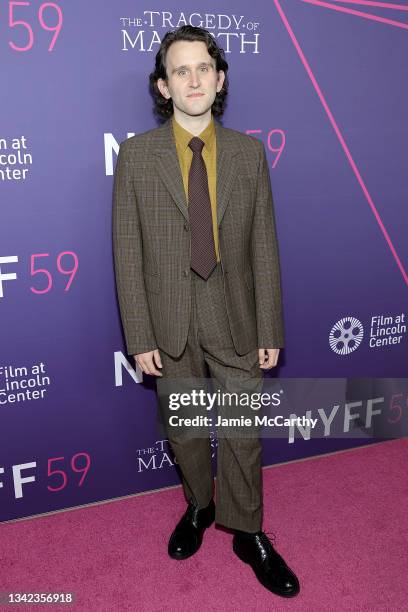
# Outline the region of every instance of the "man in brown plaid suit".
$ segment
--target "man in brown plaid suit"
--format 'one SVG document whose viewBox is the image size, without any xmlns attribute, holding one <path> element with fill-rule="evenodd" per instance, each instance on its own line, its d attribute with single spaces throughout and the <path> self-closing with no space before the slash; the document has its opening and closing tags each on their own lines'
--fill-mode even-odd
<svg viewBox="0 0 408 612">
<path fill-rule="evenodd" d="M 227 65 L 224 54 L 208 31 L 188 25 L 166 33 L 156 57 L 155 70 L 150 77 L 156 112 L 166 120 L 162 126 L 130 138 L 121 143 L 115 174 L 113 213 L 113 238 L 117 290 L 128 354 L 132 355 L 144 373 L 168 379 L 210 377 L 224 389 L 233 390 L 234 383 L 249 381 L 260 390 L 264 371 L 275 366 L 284 342 L 278 250 L 268 164 L 263 144 L 257 139 L 222 126 L 215 118 L 222 115 L 228 88 Z M 238 557 L 252 567 L 259 581 L 272 592 L 289 598 L 299 593 L 299 581 L 262 530 L 262 492 L 261 443 L 258 437 L 222 437 L 218 438 L 216 507 L 213 500 L 210 441 L 208 437 L 188 438 L 169 432 L 169 440 L 181 471 L 187 509 L 170 537 L 168 551 L 172 558 L 180 560 L 191 556 L 200 548 L 205 530 L 214 521 L 234 531 L 233 548 Z"/>
</svg>

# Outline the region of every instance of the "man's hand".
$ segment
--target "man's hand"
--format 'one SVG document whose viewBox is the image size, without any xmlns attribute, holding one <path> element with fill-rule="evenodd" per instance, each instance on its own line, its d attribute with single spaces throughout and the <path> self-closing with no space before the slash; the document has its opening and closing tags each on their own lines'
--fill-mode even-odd
<svg viewBox="0 0 408 612">
<path fill-rule="evenodd" d="M 276 366 L 278 360 L 280 349 L 278 348 L 267 348 L 269 349 L 259 348 L 259 360 L 260 368 L 266 370 Z"/>
<path fill-rule="evenodd" d="M 148 352 L 134 355 L 135 360 L 143 372 L 151 375 L 162 376 L 162 373 L 156 369 L 156 364 L 160 369 L 162 366 L 159 350 L 155 348 L 155 350 Z"/>
</svg>

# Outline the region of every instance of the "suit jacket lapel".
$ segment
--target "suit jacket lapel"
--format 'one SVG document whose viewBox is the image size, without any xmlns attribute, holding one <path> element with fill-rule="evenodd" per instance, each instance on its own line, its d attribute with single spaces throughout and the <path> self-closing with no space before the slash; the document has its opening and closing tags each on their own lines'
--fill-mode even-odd
<svg viewBox="0 0 408 612">
<path fill-rule="evenodd" d="M 180 166 L 170 118 L 156 131 L 156 148 L 154 152 L 157 157 L 157 171 L 171 195 L 175 203 L 188 222 L 188 209 Z"/>
<path fill-rule="evenodd" d="M 230 200 L 230 195 L 235 179 L 237 172 L 237 166 L 235 156 L 240 152 L 233 140 L 229 131 L 215 121 L 216 133 L 217 165 L 217 179 L 216 183 L 217 201 L 217 222 L 219 227 Z"/>
<path fill-rule="evenodd" d="M 188 209 L 180 167 L 170 117 L 156 132 L 156 143 L 154 153 L 157 157 L 157 170 L 177 206 L 188 222 Z M 219 227 L 229 202 L 229 198 L 237 172 L 237 167 L 234 156 L 240 152 L 228 131 L 215 120 L 217 161 L 217 178 L 216 182 L 217 202 L 217 223 Z"/>
</svg>

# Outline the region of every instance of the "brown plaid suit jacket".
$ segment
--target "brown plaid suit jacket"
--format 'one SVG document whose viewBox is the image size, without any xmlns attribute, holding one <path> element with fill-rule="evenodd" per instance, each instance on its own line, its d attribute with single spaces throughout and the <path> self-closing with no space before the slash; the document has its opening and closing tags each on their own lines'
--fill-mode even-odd
<svg viewBox="0 0 408 612">
<path fill-rule="evenodd" d="M 116 282 L 120 310 L 128 354 L 132 355 L 160 348 L 177 358 L 185 348 L 190 318 L 191 297 L 190 268 L 190 236 L 188 210 L 171 122 L 169 118 L 162 126 L 126 139 L 121 143 L 115 171 L 113 195 L 113 247 Z M 279 258 L 269 171 L 264 146 L 258 139 L 222 126 L 215 120 L 217 147 L 217 214 L 220 252 L 228 317 L 236 353 L 242 355 L 256 348 L 282 347 L 284 343 Z"/>
</svg>

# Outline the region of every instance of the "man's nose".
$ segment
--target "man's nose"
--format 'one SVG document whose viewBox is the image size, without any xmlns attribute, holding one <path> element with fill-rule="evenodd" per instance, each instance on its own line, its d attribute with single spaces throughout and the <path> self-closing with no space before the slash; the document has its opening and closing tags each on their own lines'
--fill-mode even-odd
<svg viewBox="0 0 408 612">
<path fill-rule="evenodd" d="M 190 85 L 193 87 L 197 88 L 200 84 L 200 80 L 199 73 L 196 71 L 192 70 L 191 72 L 190 81 Z"/>
</svg>

